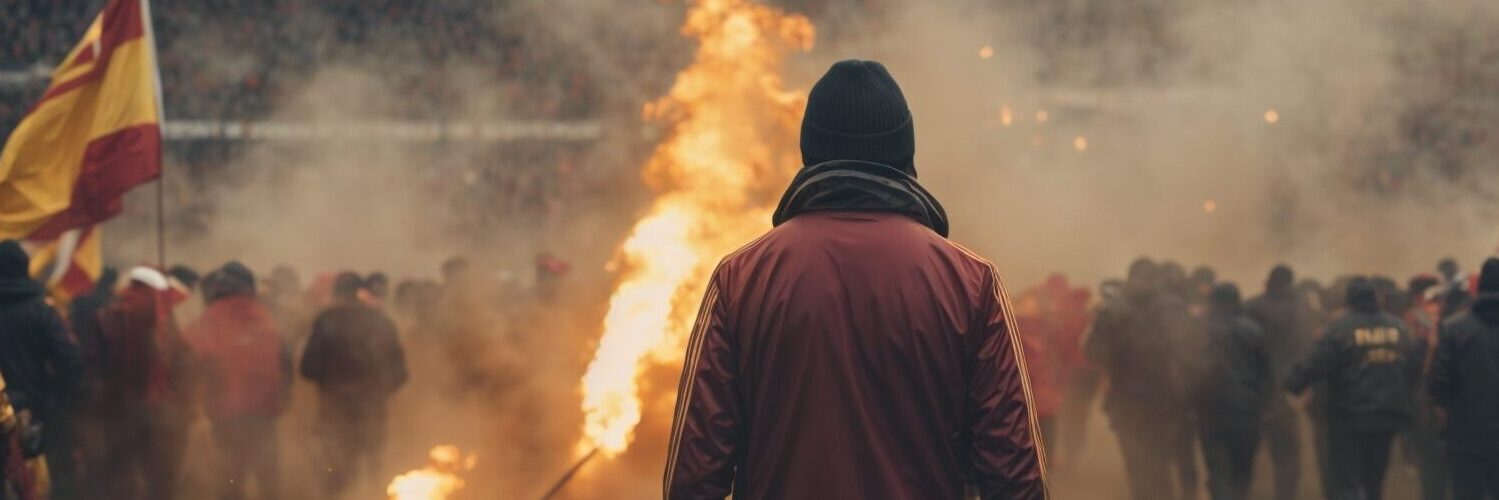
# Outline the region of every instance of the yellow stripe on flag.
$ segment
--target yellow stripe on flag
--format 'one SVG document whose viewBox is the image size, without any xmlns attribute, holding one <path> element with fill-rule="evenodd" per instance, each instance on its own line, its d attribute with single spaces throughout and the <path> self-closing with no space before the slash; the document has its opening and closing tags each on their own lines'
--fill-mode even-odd
<svg viewBox="0 0 1499 500">
<path fill-rule="evenodd" d="M 133 185 L 156 176 L 160 169 L 159 109 L 153 46 L 144 34 L 140 0 L 112 0 L 53 76 L 52 83 L 43 98 L 17 126 L 0 153 L 0 239 L 37 237 L 37 231 L 62 212 L 88 207 L 86 213 L 66 216 L 64 229 L 90 225 L 114 214 L 98 207 L 118 206 L 116 199 Z M 107 199 L 73 200 L 75 193 Z M 150 127 L 143 131 L 130 131 L 141 126 Z M 121 175 L 126 169 L 134 174 Z"/>
</svg>

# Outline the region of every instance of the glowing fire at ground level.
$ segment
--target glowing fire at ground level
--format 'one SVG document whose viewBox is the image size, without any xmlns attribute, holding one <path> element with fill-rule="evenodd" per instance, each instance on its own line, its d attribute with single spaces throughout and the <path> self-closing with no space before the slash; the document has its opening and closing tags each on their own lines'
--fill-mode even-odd
<svg viewBox="0 0 1499 500">
<path fill-rule="evenodd" d="M 428 464 L 420 469 L 413 470 L 395 477 L 385 491 L 391 500 L 446 500 L 463 488 L 465 484 L 462 474 L 472 470 L 477 464 L 477 456 L 472 454 L 465 456 L 456 445 L 439 445 L 430 450 Z"/>
<path fill-rule="evenodd" d="M 700 43 L 693 63 L 679 73 L 669 95 L 644 106 L 645 119 L 661 123 L 670 131 L 644 166 L 643 177 L 658 195 L 624 240 L 610 266 L 620 278 L 609 300 L 598 345 L 581 383 L 584 424 L 571 466 L 542 498 L 558 494 L 595 456 L 614 457 L 628 450 L 647 401 L 672 395 L 642 394 L 641 375 L 652 368 L 679 364 L 714 262 L 767 229 L 774 201 L 768 193 L 777 193 L 800 165 L 796 140 L 806 94 L 784 89 L 780 76 L 782 61 L 790 51 L 810 49 L 814 34 L 809 20 L 745 0 L 697 0 L 690 6 L 682 32 Z M 438 465 L 437 452 L 456 454 L 456 449 L 434 448 L 433 465 L 398 476 L 387 489 L 391 499 L 445 499 L 463 487 L 463 479 L 450 466 Z M 669 421 L 653 423 L 664 428 Z"/>
</svg>

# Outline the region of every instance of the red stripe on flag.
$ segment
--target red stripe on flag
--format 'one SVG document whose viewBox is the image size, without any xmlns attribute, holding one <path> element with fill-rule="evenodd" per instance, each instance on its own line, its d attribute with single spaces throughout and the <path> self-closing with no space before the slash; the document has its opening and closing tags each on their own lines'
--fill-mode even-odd
<svg viewBox="0 0 1499 500">
<path fill-rule="evenodd" d="M 103 21 L 99 42 L 98 60 L 88 72 L 71 80 L 63 82 L 54 82 L 37 102 L 28 111 L 28 115 L 46 101 L 102 77 L 107 69 L 115 48 L 127 41 L 145 36 L 144 25 L 141 17 L 142 11 L 139 0 L 111 0 L 102 13 Z"/>
<path fill-rule="evenodd" d="M 95 287 L 95 279 L 87 274 L 85 270 L 74 262 L 69 262 L 65 272 L 57 284 L 57 287 L 71 297 L 77 297 L 91 292 Z"/>
<path fill-rule="evenodd" d="M 29 235 L 27 239 L 44 240 L 55 239 L 67 230 L 97 224 L 122 212 L 122 197 L 133 186 L 156 179 L 160 175 L 161 147 L 160 131 L 156 124 L 144 124 L 126 128 L 98 137 L 90 142 L 85 152 L 80 172 L 71 195 L 71 205 L 65 210 L 53 216 L 41 227 Z"/>
</svg>

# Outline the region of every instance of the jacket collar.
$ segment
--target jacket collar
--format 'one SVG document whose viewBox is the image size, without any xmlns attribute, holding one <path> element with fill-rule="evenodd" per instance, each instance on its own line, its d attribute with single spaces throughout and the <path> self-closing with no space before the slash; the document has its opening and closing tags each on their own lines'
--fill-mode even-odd
<svg viewBox="0 0 1499 500">
<path fill-rule="evenodd" d="M 949 233 L 948 220 L 945 211 L 938 201 L 918 183 L 915 177 L 893 167 L 873 162 L 854 160 L 835 160 L 803 168 L 792 181 L 782 198 L 773 217 L 773 224 L 777 226 L 798 215 L 811 212 L 841 210 L 897 213 L 914 219 L 946 238 Z"/>
</svg>

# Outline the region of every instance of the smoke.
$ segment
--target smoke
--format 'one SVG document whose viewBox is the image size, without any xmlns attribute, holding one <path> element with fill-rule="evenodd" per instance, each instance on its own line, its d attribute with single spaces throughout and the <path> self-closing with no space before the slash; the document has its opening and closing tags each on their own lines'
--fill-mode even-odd
<svg viewBox="0 0 1499 500">
<path fill-rule="evenodd" d="M 1432 270 L 1437 259 L 1453 254 L 1472 268 L 1499 243 L 1499 198 L 1494 195 L 1493 143 L 1492 128 L 1475 122 L 1499 117 L 1491 97 L 1496 66 L 1477 55 L 1499 53 L 1499 47 L 1475 34 L 1497 27 L 1494 5 L 1471 2 L 1438 5 L 1402 2 L 1165 0 L 1146 2 L 1011 2 L 999 7 L 959 2 L 907 2 L 884 16 L 828 14 L 845 28 L 804 61 L 802 81 L 810 81 L 837 58 L 871 58 L 884 62 L 900 82 L 915 115 L 918 172 L 953 217 L 953 237 L 996 260 L 1012 288 L 1026 287 L 1057 271 L 1085 284 L 1122 274 L 1128 261 L 1142 255 L 1212 266 L 1254 294 L 1268 268 L 1282 261 L 1324 281 L 1346 273 L 1378 273 L 1398 278 Z M 1064 498 L 1117 498 L 1125 488 L 1111 433 L 1096 417 L 1083 456 L 1065 458 L 1056 492 Z"/>
<path fill-rule="evenodd" d="M 1249 285 L 1278 261 L 1323 279 L 1352 271 L 1407 276 L 1450 254 L 1474 264 L 1497 240 L 1492 138 L 1441 148 L 1430 144 L 1484 129 L 1499 113 L 1465 96 L 1494 83 L 1493 44 L 1482 37 L 1499 24 L 1492 2 L 1294 1 L 1153 0 L 1145 2 L 889 2 L 870 12 L 870 2 L 819 2 L 817 50 L 798 59 L 789 83 L 805 89 L 835 60 L 851 57 L 881 59 L 900 82 L 915 113 L 918 171 L 953 216 L 954 238 L 995 259 L 1014 288 L 1060 270 L 1085 283 L 1118 275 L 1131 258 L 1148 255 L 1216 266 L 1222 275 Z M 239 258 L 262 272 L 284 263 L 312 272 L 380 269 L 400 277 L 433 277 L 442 258 L 467 253 L 486 270 L 509 269 L 524 286 L 536 252 L 552 251 L 575 263 L 562 303 L 486 305 L 455 321 L 469 339 L 413 358 L 418 381 L 398 401 L 402 407 L 432 409 L 402 413 L 393 426 L 392 465 L 419 465 L 428 446 L 451 440 L 482 456 L 475 489 L 528 496 L 565 468 L 578 428 L 577 383 L 593 347 L 612 277 L 603 266 L 649 196 L 638 172 L 656 136 L 640 117 L 640 104 L 660 96 L 691 54 L 690 42 L 679 35 L 680 3 L 607 0 L 526 0 L 474 14 L 479 28 L 512 33 L 527 44 L 520 55 L 481 53 L 429 58 L 418 35 L 376 33 L 349 47 L 316 40 L 317 65 L 273 96 L 268 120 L 336 126 L 443 115 L 462 120 L 504 119 L 584 99 L 604 126 L 601 140 L 562 146 L 572 176 L 558 180 L 551 144 L 357 140 L 261 141 L 222 147 L 223 166 L 168 164 L 169 260 L 206 267 Z M 130 196 L 127 213 L 106 229 L 112 263 L 154 261 L 154 194 L 147 188 Z M 216 79 L 239 79 L 261 63 L 205 28 L 181 37 Z M 625 455 L 628 462 L 585 493 L 654 493 L 659 472 L 657 456 Z M 527 71 L 566 71 L 597 82 L 595 95 L 570 95 L 561 84 L 516 81 L 492 70 L 517 61 L 548 61 Z M 291 22 L 299 37 L 336 32 L 340 21 L 308 7 Z M 444 393 L 456 361 L 494 382 L 476 392 Z M 647 421 L 638 438 L 662 442 L 669 422 Z M 411 97 L 441 93 L 441 109 L 421 109 Z"/>
<path fill-rule="evenodd" d="M 834 58 L 863 57 L 884 60 L 901 82 L 916 116 L 920 174 L 953 213 L 955 237 L 994 257 L 1015 283 L 1029 283 L 1056 269 L 1090 282 L 1118 274 L 1132 257 L 1148 255 L 1216 266 L 1231 279 L 1256 281 L 1273 263 L 1285 261 L 1321 278 L 1349 272 L 1377 272 L 1400 276 L 1427 270 L 1441 255 L 1460 255 L 1471 263 L 1491 250 L 1499 235 L 1492 222 L 1496 207 L 1493 195 L 1472 189 L 1494 179 L 1477 158 L 1468 167 L 1479 172 L 1467 177 L 1442 177 L 1416 167 L 1403 169 L 1399 181 L 1381 180 L 1380 170 L 1412 148 L 1400 121 L 1441 89 L 1425 68 L 1451 58 L 1432 39 L 1469 13 L 1494 10 L 1471 3 L 1442 8 L 1387 2 L 1221 2 L 1159 1 L 1133 7 L 1111 2 L 1055 2 L 982 8 L 959 2 L 911 3 L 839 40 L 825 41 L 806 69 L 809 79 Z M 980 58 L 981 47 L 992 47 L 991 58 Z M 1010 108 L 1009 125 L 1000 115 Z"/>
</svg>

